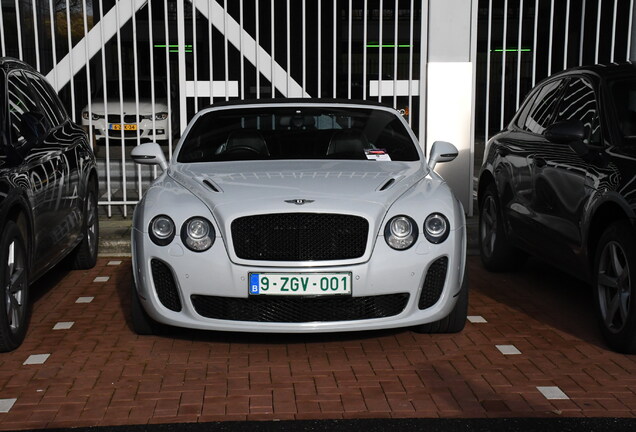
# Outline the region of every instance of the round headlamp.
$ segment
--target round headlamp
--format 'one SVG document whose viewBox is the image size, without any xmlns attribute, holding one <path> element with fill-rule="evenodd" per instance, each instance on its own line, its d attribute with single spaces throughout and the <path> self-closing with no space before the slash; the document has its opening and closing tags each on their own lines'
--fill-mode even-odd
<svg viewBox="0 0 636 432">
<path fill-rule="evenodd" d="M 411 247 L 416 242 L 418 235 L 417 224 L 409 216 L 400 215 L 401 216 L 396 216 L 389 220 L 385 228 L 385 240 L 390 247 L 397 250 L 405 250 Z"/>
<path fill-rule="evenodd" d="M 448 220 L 445 216 L 439 213 L 432 213 L 425 219 L 424 226 L 424 232 L 425 236 L 429 242 L 436 244 L 443 242 L 449 235 L 450 227 Z"/>
<path fill-rule="evenodd" d="M 155 114 L 155 120 L 164 120 L 168 118 L 168 113 L 166 112 L 160 112 Z"/>
<path fill-rule="evenodd" d="M 151 223 L 150 221 L 149 234 L 151 239 L 156 245 L 164 246 L 170 243 L 174 237 L 175 233 L 175 226 L 171 218 L 165 215 L 159 215 L 152 219 Z"/>
<path fill-rule="evenodd" d="M 200 217 L 194 217 L 187 220 L 183 225 L 181 229 L 181 239 L 188 249 L 197 252 L 202 252 L 208 250 L 213 245 L 215 237 L 215 232 L 213 226 L 207 219 Z"/>
</svg>

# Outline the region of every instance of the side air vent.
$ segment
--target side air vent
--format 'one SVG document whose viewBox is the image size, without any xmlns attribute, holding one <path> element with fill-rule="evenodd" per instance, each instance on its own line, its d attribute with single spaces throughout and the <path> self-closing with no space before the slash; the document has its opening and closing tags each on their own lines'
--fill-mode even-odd
<svg viewBox="0 0 636 432">
<path fill-rule="evenodd" d="M 378 191 L 383 191 L 389 188 L 395 183 L 395 179 L 393 178 L 391 178 L 378 189 Z"/>
<path fill-rule="evenodd" d="M 203 182 L 208 188 L 215 192 L 220 193 L 221 191 L 214 183 L 207 179 L 204 179 Z"/>
</svg>

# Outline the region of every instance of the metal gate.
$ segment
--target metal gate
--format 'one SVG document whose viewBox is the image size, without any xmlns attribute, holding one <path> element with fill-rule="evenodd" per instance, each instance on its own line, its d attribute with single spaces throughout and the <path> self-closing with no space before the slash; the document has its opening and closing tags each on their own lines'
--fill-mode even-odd
<svg viewBox="0 0 636 432">
<path fill-rule="evenodd" d="M 261 99 L 287 97 L 319 97 L 378 100 L 401 110 L 417 134 L 420 128 L 420 57 L 425 48 L 422 44 L 422 2 L 413 0 L 35 0 L 0 0 L 0 47 L 2 54 L 23 59 L 44 73 L 59 93 L 73 119 L 87 127 L 98 159 L 101 195 L 99 202 L 110 217 L 115 210 L 125 216 L 157 173 L 156 168 L 134 166 L 128 155 L 132 147 L 146 141 L 159 141 L 169 158 L 189 119 L 203 106 L 232 99 Z"/>
</svg>

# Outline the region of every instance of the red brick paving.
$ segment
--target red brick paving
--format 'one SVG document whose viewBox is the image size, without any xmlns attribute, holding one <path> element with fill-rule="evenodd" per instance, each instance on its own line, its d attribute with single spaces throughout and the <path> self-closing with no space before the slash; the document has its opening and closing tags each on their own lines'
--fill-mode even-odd
<svg viewBox="0 0 636 432">
<path fill-rule="evenodd" d="M 129 328 L 130 261 L 125 259 L 120 266 L 107 266 L 109 259 L 101 259 L 91 271 L 54 272 L 33 288 L 35 302 L 29 331 L 24 345 L 12 353 L 0 354 L 0 398 L 18 398 L 10 413 L 0 414 L 0 429 L 51 428 L 103 425 L 240 420 L 439 417 L 521 417 L 596 416 L 635 417 L 636 411 L 636 357 L 617 354 L 607 350 L 600 339 L 586 285 L 532 261 L 519 273 L 494 275 L 483 271 L 477 258 L 469 257 L 471 289 L 469 315 L 482 315 L 488 323 L 467 325 L 458 335 L 419 335 L 408 330 L 322 335 L 257 335 L 173 330 L 161 337 L 138 337 Z M 571 400 L 546 400 L 536 386 L 559 386 Z M 28 355 L 51 353 L 43 365 L 22 365 Z M 522 354 L 505 357 L 494 346 L 514 344 Z M 53 326 L 60 321 L 75 321 L 72 329 L 52 331 Z M 90 304 L 75 304 L 80 296 L 94 296 Z M 96 276 L 110 276 L 107 283 L 93 283 Z"/>
</svg>

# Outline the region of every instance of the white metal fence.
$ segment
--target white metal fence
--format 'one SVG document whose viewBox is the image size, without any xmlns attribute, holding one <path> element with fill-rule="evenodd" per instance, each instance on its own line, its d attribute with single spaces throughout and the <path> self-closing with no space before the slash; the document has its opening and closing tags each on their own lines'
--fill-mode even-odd
<svg viewBox="0 0 636 432">
<path fill-rule="evenodd" d="M 426 70 L 428 1 L 417 0 L 0 0 L 0 54 L 23 59 L 44 73 L 58 91 L 74 121 L 87 125 L 98 158 L 102 206 L 109 217 L 115 211 L 125 217 L 157 172 L 156 168 L 135 167 L 128 156 L 131 147 L 147 140 L 159 140 L 169 156 L 192 114 L 204 106 L 229 99 L 257 99 L 277 97 L 329 97 L 380 100 L 402 110 L 417 134 L 424 137 L 424 98 L 420 98 L 420 80 L 425 81 Z M 508 122 L 525 95 L 536 82 L 561 69 L 582 64 L 621 61 L 630 58 L 635 0 L 478 0 L 478 17 L 475 101 L 476 141 L 484 141 Z"/>
<path fill-rule="evenodd" d="M 131 147 L 147 140 L 159 140 L 170 156 L 180 134 L 193 114 L 203 106 L 235 98 L 252 99 L 279 97 L 324 97 L 380 100 L 402 110 L 414 129 L 418 130 L 421 35 L 421 2 L 416 0 L 113 0 L 2 0 L 0 11 L 0 48 L 3 54 L 23 59 L 45 74 L 61 96 L 73 120 L 87 126 L 99 161 L 101 196 L 100 203 L 111 217 L 115 209 L 125 217 L 141 195 L 145 186 L 157 174 L 156 169 L 134 166 L 129 157 Z"/>
</svg>

